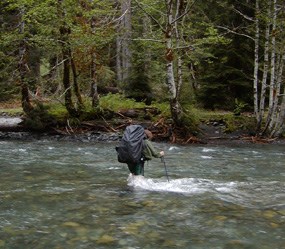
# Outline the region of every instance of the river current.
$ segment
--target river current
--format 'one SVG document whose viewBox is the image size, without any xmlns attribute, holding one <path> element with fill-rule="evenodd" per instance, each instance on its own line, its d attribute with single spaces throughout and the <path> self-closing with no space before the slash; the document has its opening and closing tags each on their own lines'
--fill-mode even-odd
<svg viewBox="0 0 285 249">
<path fill-rule="evenodd" d="M 238 248 L 277 249 L 285 248 L 285 145 L 196 146 L 179 146 L 155 142 L 155 146 L 166 151 L 165 164 L 158 159 L 154 159 L 145 165 L 145 177 L 130 177 L 126 165 L 117 162 L 114 143 L 76 142 L 41 140 L 32 141 L 0 141 L 0 248 L 19 249 L 53 248 L 58 249 L 112 248 L 133 249 L 137 248 L 152 249 L 163 248 L 196 249 L 233 249 Z"/>
</svg>

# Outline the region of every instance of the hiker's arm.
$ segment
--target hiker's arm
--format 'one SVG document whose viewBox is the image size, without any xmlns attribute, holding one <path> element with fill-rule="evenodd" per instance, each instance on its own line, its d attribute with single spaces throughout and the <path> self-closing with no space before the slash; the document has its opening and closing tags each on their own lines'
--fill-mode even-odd
<svg viewBox="0 0 285 249">
<path fill-rule="evenodd" d="M 157 150 L 155 149 L 150 141 L 146 140 L 145 142 L 146 146 L 146 154 L 145 152 L 146 156 L 145 154 L 147 160 L 148 160 L 152 159 L 148 157 L 150 156 L 150 157 L 152 156 L 158 158 L 163 156 L 164 154 L 164 152 L 163 151 L 159 152 L 155 151 Z"/>
</svg>

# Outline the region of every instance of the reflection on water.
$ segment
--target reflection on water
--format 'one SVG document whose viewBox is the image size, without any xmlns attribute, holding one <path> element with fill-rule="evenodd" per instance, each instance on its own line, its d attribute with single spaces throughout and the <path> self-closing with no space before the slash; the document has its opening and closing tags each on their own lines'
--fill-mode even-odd
<svg viewBox="0 0 285 249">
<path fill-rule="evenodd" d="M 81 143 L 46 141 L 17 142 L 13 141 L 0 141 L 0 248 L 116 248 L 219 248 L 223 249 L 238 248 L 277 249 L 285 248 L 285 172 L 284 168 L 285 150 L 284 146 L 258 146 L 254 145 L 241 147 L 173 146 L 166 144 L 156 144 L 167 152 L 165 160 L 170 180 L 166 178 L 163 164 L 158 159 L 146 164 L 145 177 L 129 177 L 126 166 L 117 162 L 113 143 Z"/>
</svg>

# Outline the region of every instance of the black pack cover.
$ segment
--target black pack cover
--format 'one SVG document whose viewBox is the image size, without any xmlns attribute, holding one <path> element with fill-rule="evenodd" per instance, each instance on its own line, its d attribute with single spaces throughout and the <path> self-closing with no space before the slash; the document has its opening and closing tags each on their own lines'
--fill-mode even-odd
<svg viewBox="0 0 285 249">
<path fill-rule="evenodd" d="M 146 136 L 144 130 L 144 128 L 140 125 L 129 125 L 131 126 L 127 126 L 125 130 L 122 138 L 119 144 L 116 148 L 118 156 L 118 161 L 122 163 L 136 163 L 141 160 L 144 143 L 143 141 Z"/>
</svg>

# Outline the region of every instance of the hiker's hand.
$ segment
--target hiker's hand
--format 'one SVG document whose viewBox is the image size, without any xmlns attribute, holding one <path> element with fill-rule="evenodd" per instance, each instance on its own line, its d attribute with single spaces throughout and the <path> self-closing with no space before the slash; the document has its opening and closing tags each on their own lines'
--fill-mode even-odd
<svg viewBox="0 0 285 249">
<path fill-rule="evenodd" d="M 160 151 L 160 156 L 163 157 L 165 153 L 163 152 L 165 151 Z"/>
</svg>

